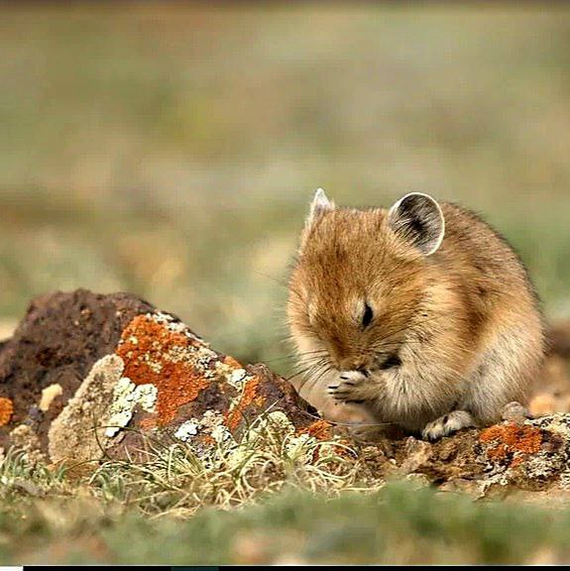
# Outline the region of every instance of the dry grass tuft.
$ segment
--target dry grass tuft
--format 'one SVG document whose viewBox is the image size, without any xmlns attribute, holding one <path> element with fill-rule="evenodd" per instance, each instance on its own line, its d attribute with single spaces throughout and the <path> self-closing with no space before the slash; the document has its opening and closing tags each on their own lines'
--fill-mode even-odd
<svg viewBox="0 0 570 571">
<path fill-rule="evenodd" d="M 175 513 L 182 516 L 191 515 L 202 506 L 214 506 L 224 509 L 238 506 L 279 491 L 285 486 L 334 496 L 343 491 L 362 489 L 364 485 L 356 452 L 334 439 L 320 440 L 308 434 L 296 435 L 292 426 L 281 412 L 272 412 L 260 417 L 252 424 L 239 443 L 229 436 L 208 447 L 203 447 L 199 452 L 190 444 L 179 443 L 169 447 L 157 445 L 153 447 L 153 460 L 142 465 L 124 461 L 107 461 L 90 477 L 89 484 L 100 498 L 123 502 L 128 505 L 137 505 L 145 514 L 162 515 Z M 382 486 L 382 480 L 366 482 L 366 488 L 372 491 Z"/>
</svg>

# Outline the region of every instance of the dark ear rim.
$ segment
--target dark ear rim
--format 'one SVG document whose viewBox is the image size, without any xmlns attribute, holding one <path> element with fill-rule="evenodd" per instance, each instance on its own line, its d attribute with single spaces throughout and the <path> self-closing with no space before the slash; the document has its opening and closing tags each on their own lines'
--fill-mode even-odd
<svg viewBox="0 0 570 571">
<path fill-rule="evenodd" d="M 428 199 L 435 208 L 438 213 L 441 226 L 441 230 L 437 239 L 429 249 L 422 251 L 425 256 L 430 256 L 436 252 L 440 248 L 446 233 L 446 224 L 444 215 L 440 205 L 433 197 L 425 193 L 417 192 L 411 192 L 399 199 L 390 209 L 388 213 L 388 221 L 391 227 L 393 227 L 393 223 L 398 213 L 398 211 L 403 202 L 414 196 L 419 196 Z"/>
</svg>

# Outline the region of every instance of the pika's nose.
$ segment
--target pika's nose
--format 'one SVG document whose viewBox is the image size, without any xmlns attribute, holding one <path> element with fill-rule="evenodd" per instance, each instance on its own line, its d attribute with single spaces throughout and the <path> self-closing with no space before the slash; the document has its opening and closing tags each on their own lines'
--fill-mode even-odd
<svg viewBox="0 0 570 571">
<path fill-rule="evenodd" d="M 364 379 L 368 377 L 368 373 L 363 370 L 348 370 L 346 371 L 340 371 L 340 378 L 346 381 L 355 382 L 355 383 L 363 381 Z"/>
</svg>

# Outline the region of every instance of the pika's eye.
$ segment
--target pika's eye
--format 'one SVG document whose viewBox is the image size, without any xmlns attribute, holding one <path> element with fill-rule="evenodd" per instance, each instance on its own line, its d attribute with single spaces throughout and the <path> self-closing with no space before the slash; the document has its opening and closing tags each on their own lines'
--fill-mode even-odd
<svg viewBox="0 0 570 571">
<path fill-rule="evenodd" d="M 364 306 L 364 310 L 362 318 L 362 325 L 363 329 L 369 326 L 372 321 L 374 316 L 372 308 L 365 302 Z"/>
</svg>

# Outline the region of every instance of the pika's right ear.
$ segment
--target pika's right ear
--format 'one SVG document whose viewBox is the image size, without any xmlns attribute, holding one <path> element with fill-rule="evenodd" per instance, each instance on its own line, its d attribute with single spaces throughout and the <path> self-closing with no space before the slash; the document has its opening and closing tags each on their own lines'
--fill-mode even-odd
<svg viewBox="0 0 570 571">
<path fill-rule="evenodd" d="M 305 227 L 307 228 L 311 227 L 317 218 L 324 213 L 328 211 L 334 210 L 335 207 L 334 202 L 330 201 L 322 188 L 318 188 L 315 193 L 313 200 L 310 207 L 310 211 L 306 221 Z"/>
<path fill-rule="evenodd" d="M 388 222 L 390 227 L 396 234 L 421 251 L 424 255 L 429 256 L 438 250 L 443 240 L 445 232 L 445 222 L 443 213 L 440 206 L 431 196 L 420 193 L 410 193 L 402 198 L 392 206 L 388 214 Z"/>
</svg>

